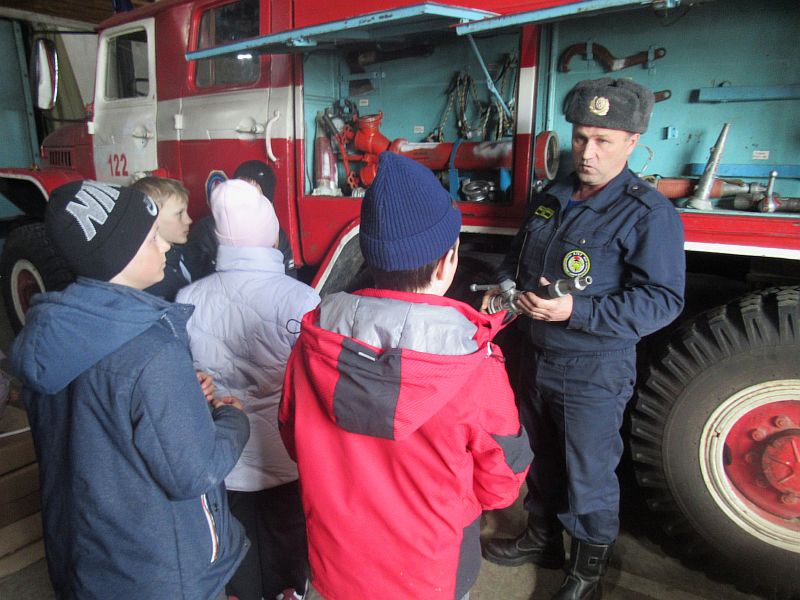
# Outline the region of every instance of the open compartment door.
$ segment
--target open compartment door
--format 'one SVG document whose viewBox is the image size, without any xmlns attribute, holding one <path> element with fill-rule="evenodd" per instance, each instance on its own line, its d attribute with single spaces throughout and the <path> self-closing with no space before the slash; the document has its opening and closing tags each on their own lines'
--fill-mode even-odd
<svg viewBox="0 0 800 600">
<path fill-rule="evenodd" d="M 361 199 L 375 177 L 380 153 L 387 150 L 409 157 L 431 169 L 462 208 L 465 232 L 506 236 L 512 233 L 524 209 L 528 179 L 527 153 L 531 143 L 532 106 L 536 41 L 518 29 L 488 34 L 476 40 L 455 34 L 457 24 L 493 18 L 498 13 L 437 3 L 423 3 L 354 16 L 345 14 L 343 20 L 311 25 L 187 53 L 187 59 L 196 60 L 231 54 L 290 54 L 293 60 L 291 106 L 279 116 L 293 129 L 294 204 L 301 227 L 302 261 L 310 265 L 339 263 L 360 212 Z M 542 0 L 527 2 L 513 1 L 514 9 L 556 3 Z M 525 115 L 516 110 L 519 84 L 524 85 Z M 491 9 L 506 13 L 511 3 L 498 0 Z"/>
<path fill-rule="evenodd" d="M 425 3 L 417 5 L 370 13 L 337 21 L 272 34 L 236 43 L 205 50 L 194 51 L 187 54 L 188 61 L 237 52 L 251 51 L 275 54 L 281 53 L 306 52 L 317 49 L 331 49 L 341 45 L 362 42 L 396 40 L 412 34 L 416 35 L 446 31 L 459 23 L 484 19 L 497 15 L 492 12 L 433 3 Z"/>
<path fill-rule="evenodd" d="M 680 4 L 680 0 L 589 0 L 563 4 L 486 18 L 463 23 L 456 26 L 456 30 L 459 35 L 468 35 L 478 33 L 483 33 L 534 24 L 540 24 L 571 17 L 584 16 L 590 16 L 612 11 L 637 8 L 649 8 L 663 9 L 672 8 Z M 557 4 L 553 2 L 548 4 Z"/>
</svg>

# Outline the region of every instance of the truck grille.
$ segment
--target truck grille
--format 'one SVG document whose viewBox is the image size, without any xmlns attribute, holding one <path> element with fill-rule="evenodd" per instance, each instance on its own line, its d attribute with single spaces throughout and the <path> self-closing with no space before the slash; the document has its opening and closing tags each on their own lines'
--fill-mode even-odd
<svg viewBox="0 0 800 600">
<path fill-rule="evenodd" d="M 72 168 L 72 160 L 71 151 L 67 150 L 50 150 L 48 153 L 48 161 L 50 166 L 55 167 L 61 167 Z"/>
</svg>

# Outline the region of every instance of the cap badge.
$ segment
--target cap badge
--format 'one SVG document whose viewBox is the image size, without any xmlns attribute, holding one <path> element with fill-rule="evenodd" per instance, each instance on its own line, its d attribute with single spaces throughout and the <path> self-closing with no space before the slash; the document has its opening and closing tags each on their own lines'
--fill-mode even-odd
<svg viewBox="0 0 800 600">
<path fill-rule="evenodd" d="M 609 113 L 610 105 L 609 100 L 605 97 L 599 96 L 595 96 L 590 102 L 588 108 L 590 112 L 596 115 L 601 116 L 605 116 Z"/>
</svg>

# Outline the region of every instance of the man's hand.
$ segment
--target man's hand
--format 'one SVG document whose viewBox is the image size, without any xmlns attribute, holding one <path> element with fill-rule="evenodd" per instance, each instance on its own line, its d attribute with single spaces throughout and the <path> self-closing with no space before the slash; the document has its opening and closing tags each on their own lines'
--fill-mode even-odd
<svg viewBox="0 0 800 600">
<path fill-rule="evenodd" d="M 565 321 L 569 319 L 572 313 L 573 307 L 573 298 L 571 294 L 568 294 L 559 298 L 549 299 L 544 299 L 531 292 L 523 292 L 518 297 L 516 303 L 523 313 L 533 319 L 552 322 Z M 551 283 L 543 276 L 540 280 L 540 285 L 546 286 Z"/>
<path fill-rule="evenodd" d="M 243 405 L 239 399 L 233 396 L 226 396 L 219 399 L 215 399 L 210 402 L 215 410 L 223 406 L 232 406 L 242 411 L 244 411 Z"/>
<path fill-rule="evenodd" d="M 214 399 L 214 393 L 216 390 L 215 385 L 213 381 L 213 377 L 209 374 L 202 371 L 196 371 L 196 375 L 201 387 L 201 389 L 206 399 L 210 403 L 212 403 Z"/>
</svg>

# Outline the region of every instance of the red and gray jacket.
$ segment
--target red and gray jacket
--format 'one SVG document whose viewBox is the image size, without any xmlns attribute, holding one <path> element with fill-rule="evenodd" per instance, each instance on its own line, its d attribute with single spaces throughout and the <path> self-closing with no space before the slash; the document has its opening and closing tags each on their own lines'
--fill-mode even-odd
<svg viewBox="0 0 800 600">
<path fill-rule="evenodd" d="M 298 465 L 306 515 L 313 583 L 326 600 L 437 598 L 461 598 L 474 583 L 480 566 L 479 519 L 482 510 L 505 507 L 515 501 L 532 457 L 527 436 L 521 427 L 500 349 L 490 342 L 500 329 L 503 315 L 484 315 L 462 303 L 437 296 L 372 289 L 327 296 L 316 310 L 306 315 L 287 368 L 280 414 L 282 439 Z"/>
</svg>

